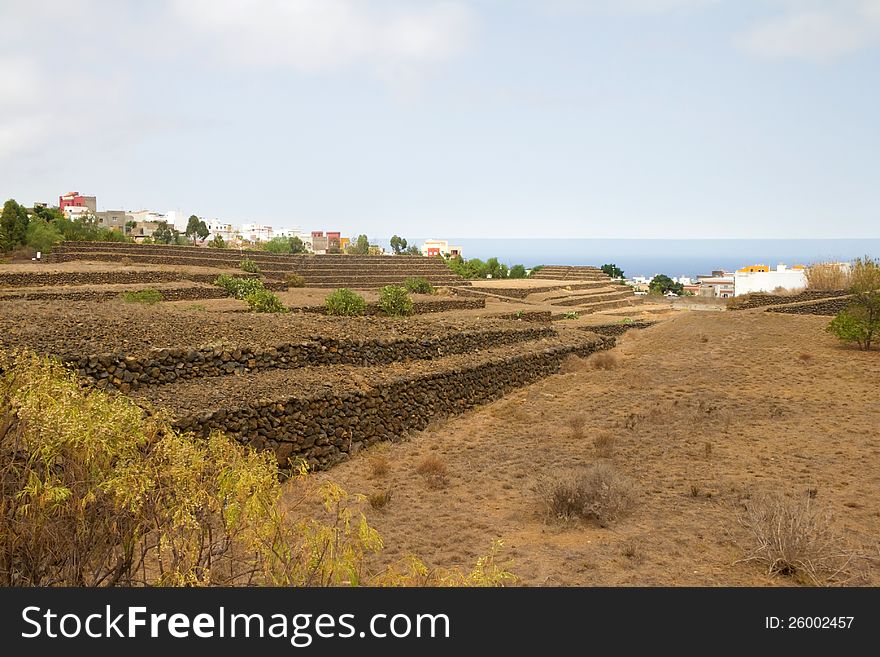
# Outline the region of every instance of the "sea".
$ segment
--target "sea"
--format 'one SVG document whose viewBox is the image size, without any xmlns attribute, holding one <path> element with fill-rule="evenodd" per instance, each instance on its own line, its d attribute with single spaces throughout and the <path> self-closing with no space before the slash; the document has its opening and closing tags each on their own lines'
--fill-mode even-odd
<svg viewBox="0 0 880 657">
<path fill-rule="evenodd" d="M 494 256 L 506 265 L 521 264 L 528 268 L 538 265 L 600 265 L 612 263 L 623 269 L 626 277 L 665 274 L 672 277 L 688 276 L 692 277 L 718 270 L 732 271 L 746 266 L 760 264 L 774 267 L 780 263 L 788 265 L 849 261 L 864 256 L 880 259 L 880 239 L 614 239 L 499 239 L 442 237 L 452 245 L 462 246 L 463 257 L 486 259 Z M 390 250 L 389 241 L 379 239 L 374 242 Z M 409 239 L 410 244 L 421 244 L 423 239 Z"/>
</svg>

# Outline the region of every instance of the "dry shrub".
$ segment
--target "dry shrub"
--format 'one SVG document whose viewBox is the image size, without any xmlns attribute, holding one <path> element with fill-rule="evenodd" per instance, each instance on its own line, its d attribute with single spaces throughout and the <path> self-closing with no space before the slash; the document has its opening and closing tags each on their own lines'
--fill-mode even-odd
<svg viewBox="0 0 880 657">
<path fill-rule="evenodd" d="M 633 538 L 622 543 L 621 548 L 621 554 L 635 565 L 641 564 L 645 558 L 643 547 L 641 543 L 638 539 Z"/>
<path fill-rule="evenodd" d="M 584 434 L 584 429 L 587 422 L 587 418 L 585 414 L 580 413 L 569 417 L 567 424 L 570 429 L 571 429 L 572 437 L 577 438 L 582 438 Z"/>
<path fill-rule="evenodd" d="M 850 285 L 850 275 L 848 271 L 840 268 L 837 264 L 831 263 L 816 263 L 806 268 L 805 275 L 807 282 L 807 288 L 813 290 L 836 290 L 847 289 Z"/>
<path fill-rule="evenodd" d="M 281 490 L 275 458 L 269 451 L 252 451 L 217 431 L 203 440 L 173 430 L 162 414 L 147 415 L 128 398 L 82 388 L 81 382 L 58 362 L 28 353 L 0 354 L 0 586 L 104 586 L 127 585 L 192 586 L 217 585 L 315 585 L 356 584 L 365 554 L 381 548 L 381 538 L 352 507 L 357 500 L 329 482 L 314 491 L 323 502 L 327 515 L 297 522 L 278 510 Z"/>
<path fill-rule="evenodd" d="M 616 439 L 614 435 L 607 431 L 599 432 L 594 438 L 593 443 L 597 455 L 601 458 L 611 458 L 614 453 L 616 443 Z"/>
<path fill-rule="evenodd" d="M 739 562 L 757 562 L 766 567 L 768 574 L 788 576 L 803 583 L 821 586 L 846 583 L 854 577 L 849 568 L 857 557 L 833 531 L 831 511 L 818 507 L 809 496 L 801 499 L 790 499 L 777 494 L 748 499 L 740 520 L 752 536 L 754 546 L 749 555 Z"/>
<path fill-rule="evenodd" d="M 392 495 L 391 489 L 372 493 L 367 496 L 367 499 L 371 507 L 376 510 L 382 510 L 390 503 Z"/>
<path fill-rule="evenodd" d="M 805 364 L 809 364 L 812 360 L 813 358 L 812 354 L 804 352 L 803 352 L 798 355 L 799 362 L 800 361 Z"/>
<path fill-rule="evenodd" d="M 610 351 L 601 351 L 590 356 L 588 360 L 593 369 L 602 370 L 610 370 L 616 368 L 618 361 L 617 355 Z"/>
<path fill-rule="evenodd" d="M 386 455 L 379 453 L 371 456 L 368 461 L 372 477 L 377 478 L 386 476 L 390 470 L 390 462 Z"/>
<path fill-rule="evenodd" d="M 615 472 L 612 466 L 605 462 L 599 462 L 580 472 L 557 478 L 541 487 L 548 515 L 553 518 L 567 520 L 578 518 L 593 520 L 603 527 L 628 513 L 636 504 L 636 496 L 634 486 L 628 478 Z"/>
<path fill-rule="evenodd" d="M 416 472 L 423 477 L 430 488 L 438 489 L 445 488 L 448 484 L 448 471 L 445 461 L 440 457 L 436 455 L 428 455 L 421 460 L 416 468 Z"/>
</svg>

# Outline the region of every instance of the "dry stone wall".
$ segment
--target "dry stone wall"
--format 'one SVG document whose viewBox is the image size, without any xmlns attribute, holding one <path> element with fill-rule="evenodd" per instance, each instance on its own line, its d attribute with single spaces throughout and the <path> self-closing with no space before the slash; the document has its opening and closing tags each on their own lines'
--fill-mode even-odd
<svg viewBox="0 0 880 657">
<path fill-rule="evenodd" d="M 126 292 L 135 292 L 139 290 L 80 290 L 48 291 L 35 289 L 28 291 L 0 293 L 0 301 L 48 301 L 55 300 L 78 301 L 102 301 L 116 299 Z M 224 290 L 214 287 L 184 287 L 180 288 L 163 288 L 157 290 L 163 295 L 163 301 L 200 300 L 225 298 L 229 295 Z"/>
<path fill-rule="evenodd" d="M 657 322 L 645 321 L 635 321 L 630 322 L 596 325 L 580 327 L 584 330 L 599 334 L 605 336 L 619 336 L 630 330 L 634 329 L 641 330 L 652 326 Z"/>
<path fill-rule="evenodd" d="M 413 313 L 418 315 L 457 310 L 480 309 L 485 308 L 485 299 L 480 300 L 451 300 L 417 301 L 413 301 Z M 368 303 L 365 308 L 365 315 L 372 316 L 378 316 L 385 315 L 377 303 Z M 326 314 L 326 306 L 321 305 L 300 307 L 296 309 L 302 312 L 321 314 Z"/>
<path fill-rule="evenodd" d="M 728 305 L 728 310 L 742 310 L 773 305 L 787 304 L 813 301 L 821 299 L 845 296 L 849 294 L 846 290 L 807 290 L 800 293 L 792 295 L 779 295 L 754 293 L 747 296 L 732 300 Z"/>
<path fill-rule="evenodd" d="M 851 297 L 840 297 L 817 302 L 797 304 L 782 306 L 772 306 L 767 308 L 767 312 L 807 315 L 819 315 L 832 316 L 836 315 L 847 308 L 851 301 Z"/>
<path fill-rule="evenodd" d="M 213 430 L 220 430 L 256 448 L 274 450 L 280 466 L 287 466 L 290 460 L 305 459 L 313 469 L 325 468 L 347 458 L 349 454 L 378 441 L 394 439 L 408 431 L 424 429 L 435 418 L 462 412 L 479 404 L 494 400 L 515 389 L 557 372 L 563 359 L 570 354 L 584 356 L 613 346 L 614 338 L 600 338 L 593 342 L 529 353 L 523 356 L 510 356 L 450 370 L 401 379 L 368 389 L 338 393 L 331 389 L 309 398 L 280 398 L 242 404 L 235 408 L 210 410 L 199 414 L 179 418 L 173 422 L 178 429 L 206 436 Z"/>
<path fill-rule="evenodd" d="M 84 285 L 160 283 L 186 281 L 205 283 L 212 283 L 217 279 L 217 274 L 202 274 L 169 271 L 144 270 L 146 271 L 108 271 L 86 272 L 0 272 L 0 288 L 5 287 L 71 286 Z M 243 272 L 241 276 L 251 276 Z"/>
<path fill-rule="evenodd" d="M 267 369 L 284 369 L 320 365 L 346 365 L 373 366 L 411 359 L 430 360 L 453 354 L 466 353 L 498 346 L 552 337 L 556 334 L 551 327 L 530 327 L 513 330 L 496 330 L 453 333 L 426 340 L 395 340 L 345 341 L 322 336 L 294 344 L 282 344 L 266 349 L 243 346 L 225 345 L 151 350 L 146 356 L 132 356 L 124 354 L 96 354 L 66 361 L 67 365 L 102 389 L 117 390 L 126 393 L 141 387 L 203 377 L 240 374 Z"/>
</svg>

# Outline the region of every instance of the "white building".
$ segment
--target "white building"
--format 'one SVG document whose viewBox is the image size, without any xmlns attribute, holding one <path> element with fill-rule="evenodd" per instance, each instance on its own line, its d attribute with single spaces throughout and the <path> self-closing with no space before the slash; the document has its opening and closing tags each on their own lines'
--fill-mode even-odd
<svg viewBox="0 0 880 657">
<path fill-rule="evenodd" d="M 63 211 L 66 218 L 70 220 L 74 220 L 95 214 L 87 207 L 83 206 L 66 206 Z"/>
<path fill-rule="evenodd" d="M 807 284 L 804 267 L 799 265 L 789 268 L 782 264 L 778 264 L 775 270 L 770 270 L 769 267 L 761 266 L 746 267 L 734 273 L 734 297 L 754 292 L 772 292 L 780 288 L 788 291 L 806 288 Z"/>
<path fill-rule="evenodd" d="M 236 229 L 232 224 L 224 222 L 218 219 L 204 220 L 209 231 L 208 241 L 212 240 L 215 236 L 219 235 L 225 242 L 230 243 L 234 241 L 237 233 Z"/>
<path fill-rule="evenodd" d="M 252 224 L 242 224 L 239 232 L 244 240 L 252 242 L 268 241 L 272 239 L 274 235 L 273 229 L 270 225 Z"/>
</svg>

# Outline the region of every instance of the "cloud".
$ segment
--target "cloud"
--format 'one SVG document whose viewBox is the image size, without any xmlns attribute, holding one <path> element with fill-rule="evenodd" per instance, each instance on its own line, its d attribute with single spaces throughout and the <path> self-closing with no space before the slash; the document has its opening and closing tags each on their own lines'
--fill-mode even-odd
<svg viewBox="0 0 880 657">
<path fill-rule="evenodd" d="M 547 5 L 560 10 L 607 14 L 651 15 L 698 9 L 717 4 L 722 0 L 543 0 Z"/>
<path fill-rule="evenodd" d="M 736 38 L 736 43 L 742 50 L 758 56 L 782 58 L 803 58 L 826 59 L 845 55 L 868 48 L 880 46 L 880 0 L 829 0 L 809 2 L 783 2 L 783 13 L 758 22 Z"/>
<path fill-rule="evenodd" d="M 253 67 L 287 68 L 300 72 L 311 73 L 366 66 L 374 70 L 400 66 L 415 66 L 447 59 L 461 52 L 469 42 L 474 25 L 474 15 L 464 4 L 451 2 L 395 3 L 383 2 L 369 4 L 352 0 L 254 0 L 246 3 L 235 0 L 173 0 L 170 11 L 185 34 L 183 39 L 191 39 L 208 54 L 226 64 Z"/>
</svg>

